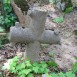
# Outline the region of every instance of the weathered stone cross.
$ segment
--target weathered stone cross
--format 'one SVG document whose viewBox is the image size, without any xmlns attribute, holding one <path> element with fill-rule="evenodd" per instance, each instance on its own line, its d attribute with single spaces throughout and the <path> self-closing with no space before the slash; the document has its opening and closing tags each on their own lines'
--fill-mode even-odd
<svg viewBox="0 0 77 77">
<path fill-rule="evenodd" d="M 22 28 L 18 22 L 17 21 L 15 26 L 10 28 L 10 41 L 14 43 L 19 43 L 17 42 L 22 43 L 26 43 L 27 44 L 27 48 L 26 52 L 27 58 L 31 59 L 31 61 L 39 61 L 40 59 L 39 53 L 40 51 L 40 45 L 41 43 L 46 44 L 59 44 L 60 43 L 60 39 L 58 34 L 56 32 L 49 30 L 45 30 L 45 24 L 47 15 L 47 11 L 45 10 L 43 10 L 39 8 L 40 9 L 35 8 L 34 10 L 33 8 L 29 14 L 32 19 L 32 23 L 30 27 L 28 28 Z"/>
</svg>

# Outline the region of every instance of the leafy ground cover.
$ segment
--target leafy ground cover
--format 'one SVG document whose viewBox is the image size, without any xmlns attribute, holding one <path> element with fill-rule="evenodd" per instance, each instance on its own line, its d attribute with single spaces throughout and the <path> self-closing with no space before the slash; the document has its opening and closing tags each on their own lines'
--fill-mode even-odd
<svg viewBox="0 0 77 77">
<path fill-rule="evenodd" d="M 9 30 L 9 29 L 12 25 L 13 27 L 16 20 L 17 22 L 17 18 L 14 12 L 13 13 L 13 9 L 11 5 L 11 0 L 3 0 L 3 4 L 2 7 L 3 5 L 3 10 L 4 14 L 2 16 L 0 13 L 0 23 L 2 26 L 0 27 L 3 27 L 6 31 Z"/>
<path fill-rule="evenodd" d="M 13 59 L 11 59 L 2 67 L 2 70 L 8 69 L 8 71 L 10 72 L 9 74 L 13 74 L 14 76 L 16 76 L 16 77 L 25 77 L 26 76 L 26 77 L 37 77 L 37 76 L 41 76 L 42 74 L 45 74 L 46 75 L 46 77 L 75 77 L 75 75 L 74 72 L 76 72 L 76 70 L 75 69 L 73 69 L 73 71 L 72 70 L 65 73 L 64 73 L 60 71 L 60 72 L 55 72 L 55 71 L 52 71 L 52 74 L 51 71 L 49 71 L 49 69 L 48 69 L 48 64 L 45 61 L 41 61 L 41 62 L 34 62 L 34 63 L 31 63 L 31 61 L 30 60 L 27 60 L 26 61 L 23 58 L 20 58 L 18 56 L 15 56 Z M 55 68 L 53 68 L 54 67 L 54 65 L 51 68 L 55 69 Z M 75 68 L 76 65 L 75 64 L 73 68 Z M 50 73 L 49 73 L 50 72 Z"/>
</svg>

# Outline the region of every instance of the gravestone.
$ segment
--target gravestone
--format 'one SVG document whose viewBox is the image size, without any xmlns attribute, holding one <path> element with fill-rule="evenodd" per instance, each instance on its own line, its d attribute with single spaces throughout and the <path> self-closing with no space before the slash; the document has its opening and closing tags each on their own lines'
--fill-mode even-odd
<svg viewBox="0 0 77 77">
<path fill-rule="evenodd" d="M 35 61 L 40 61 L 40 55 L 39 57 L 40 50 L 40 46 L 41 42 L 43 44 L 60 44 L 60 38 L 58 33 L 54 31 L 49 30 L 45 30 L 45 24 L 47 15 L 47 11 L 43 9 L 39 8 L 36 8 L 32 9 L 28 12 L 30 13 L 28 13 L 32 20 L 32 22 L 29 27 L 30 28 L 22 28 L 18 22 L 17 21 L 15 26 L 10 28 L 10 40 L 12 44 L 21 43 L 26 43 L 27 47 L 26 51 L 25 49 L 25 54 L 27 57 L 29 59 L 34 62 Z"/>
</svg>

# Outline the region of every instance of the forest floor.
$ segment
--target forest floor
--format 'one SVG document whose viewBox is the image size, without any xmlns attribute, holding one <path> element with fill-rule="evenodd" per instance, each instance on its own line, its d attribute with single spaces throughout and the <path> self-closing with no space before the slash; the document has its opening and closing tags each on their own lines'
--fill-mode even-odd
<svg viewBox="0 0 77 77">
<path fill-rule="evenodd" d="M 73 32 L 77 27 L 77 10 L 74 11 L 70 13 L 65 15 L 64 18 L 64 22 L 62 23 L 56 24 L 56 26 L 60 32 L 61 41 L 61 45 L 53 45 L 48 48 L 48 50 L 56 53 L 55 57 L 55 61 L 58 63 L 60 67 L 66 69 L 70 69 L 73 63 L 75 63 L 77 60 L 75 59 L 77 56 L 77 41 L 76 37 Z"/>
<path fill-rule="evenodd" d="M 77 10 L 74 10 L 74 11 L 70 13 L 65 15 L 64 18 L 64 22 L 60 23 L 53 23 L 52 20 L 48 21 L 49 23 L 50 21 L 51 26 L 49 25 L 51 27 L 53 27 L 54 24 L 55 28 L 57 28 L 60 32 L 61 41 L 61 45 L 48 45 L 48 49 L 47 47 L 46 50 L 43 51 L 51 52 L 54 53 L 52 52 L 56 53 L 54 55 L 55 62 L 59 65 L 59 67 L 64 69 L 65 70 L 69 70 L 71 68 L 72 64 L 76 62 L 77 60 L 74 58 L 77 58 L 77 41 L 76 37 L 73 32 L 75 28 L 76 30 L 77 26 Z M 4 63 L 6 62 L 8 58 L 11 58 L 15 56 L 17 51 L 18 51 L 18 47 L 13 47 L 9 45 L 11 44 L 8 44 L 4 45 L 2 49 L 0 51 L 0 71 L 3 64 Z M 48 55 L 44 55 L 45 60 L 48 60 L 49 59 Z M 25 48 L 25 46 L 23 45 L 24 50 Z"/>
</svg>

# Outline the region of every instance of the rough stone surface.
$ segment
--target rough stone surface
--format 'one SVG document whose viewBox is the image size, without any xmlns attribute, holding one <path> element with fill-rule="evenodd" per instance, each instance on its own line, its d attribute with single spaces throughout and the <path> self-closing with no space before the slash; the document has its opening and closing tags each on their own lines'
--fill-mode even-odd
<svg viewBox="0 0 77 77">
<path fill-rule="evenodd" d="M 18 26 L 15 27 L 11 27 L 10 32 L 11 32 L 10 35 L 10 41 L 15 43 L 19 42 L 20 43 L 28 43 L 36 41 L 39 41 L 40 43 L 47 44 L 60 44 L 60 38 L 58 32 L 53 31 L 49 30 L 45 30 L 41 35 L 40 37 L 36 36 L 35 37 L 35 33 L 34 35 L 31 30 L 28 28 L 24 28 L 24 29 L 21 27 L 16 27 Z M 36 39 L 36 37 L 37 37 L 37 38 Z"/>
</svg>

